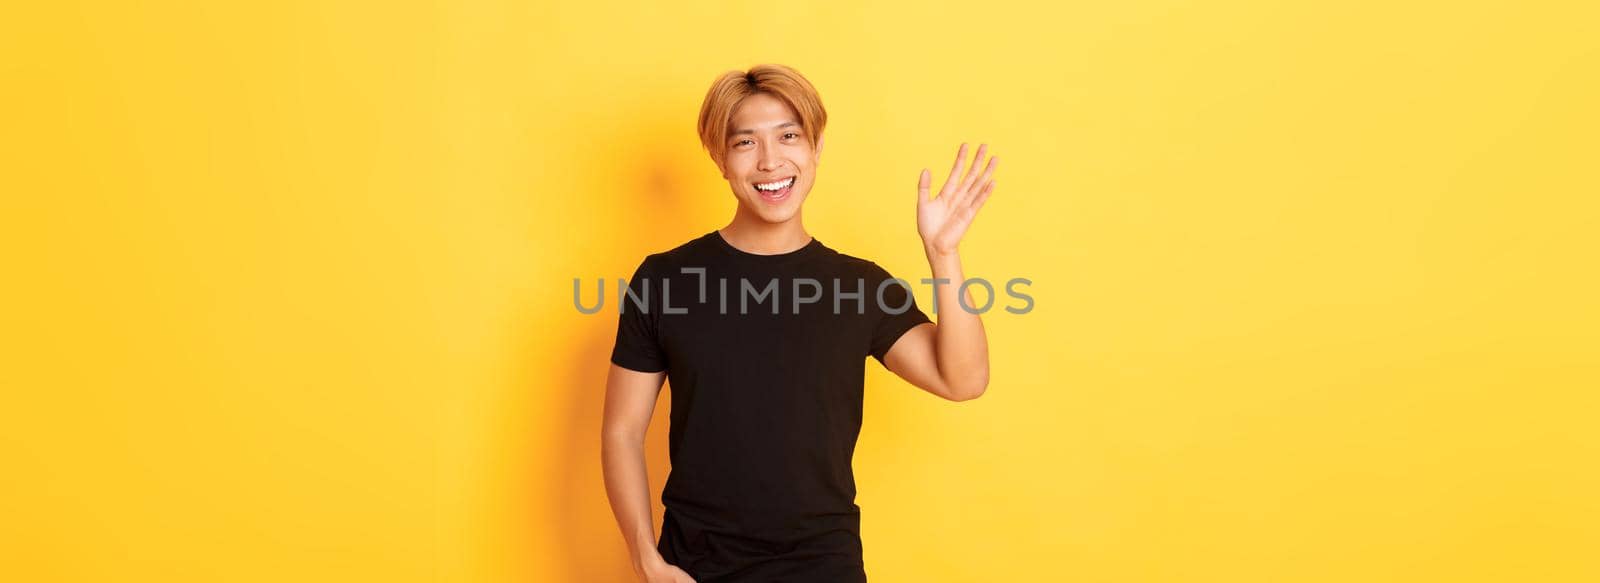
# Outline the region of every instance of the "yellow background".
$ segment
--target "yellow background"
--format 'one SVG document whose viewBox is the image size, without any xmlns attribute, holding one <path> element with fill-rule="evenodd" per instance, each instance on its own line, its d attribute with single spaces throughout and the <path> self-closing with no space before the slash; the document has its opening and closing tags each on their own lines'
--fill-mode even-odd
<svg viewBox="0 0 1600 583">
<path fill-rule="evenodd" d="M 921 392 L 869 363 L 866 422 L 855 457 L 868 570 L 874 581 L 1592 581 L 1600 579 L 1600 444 L 1595 175 L 1600 37 L 1593 3 L 1489 2 L 1238 2 L 627 4 L 580 2 L 15 3 L 0 16 L 0 211 L 5 271 L 0 419 L 0 578 L 10 581 L 628 581 L 630 570 L 602 489 L 597 433 L 616 306 L 586 317 L 572 307 L 572 278 L 626 277 L 641 258 L 723 225 L 735 204 L 692 132 L 702 93 L 717 73 L 766 61 L 795 65 L 820 88 L 832 122 L 805 223 L 820 240 L 910 278 L 926 276 L 912 217 L 917 170 L 947 165 L 959 141 L 988 141 L 1003 159 L 996 192 L 963 246 L 969 276 L 1032 278 L 1035 311 L 988 314 L 993 380 L 983 399 L 957 405 Z M 665 394 L 649 440 L 653 503 L 665 478 Z"/>
</svg>

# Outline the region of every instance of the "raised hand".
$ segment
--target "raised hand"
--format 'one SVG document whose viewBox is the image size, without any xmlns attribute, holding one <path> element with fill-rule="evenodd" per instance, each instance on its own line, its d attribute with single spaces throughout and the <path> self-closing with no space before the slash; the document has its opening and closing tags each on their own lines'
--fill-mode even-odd
<svg viewBox="0 0 1600 583">
<path fill-rule="evenodd" d="M 977 170 L 987 151 L 987 144 L 980 145 L 964 176 L 961 171 L 969 146 L 963 142 L 959 149 L 953 166 L 937 197 L 930 200 L 931 175 L 928 169 L 922 169 L 918 185 L 917 220 L 919 234 L 928 252 L 944 255 L 955 253 L 959 244 L 978 211 L 993 191 L 994 183 L 993 174 L 998 162 L 998 157 L 991 157 L 980 176 Z"/>
</svg>

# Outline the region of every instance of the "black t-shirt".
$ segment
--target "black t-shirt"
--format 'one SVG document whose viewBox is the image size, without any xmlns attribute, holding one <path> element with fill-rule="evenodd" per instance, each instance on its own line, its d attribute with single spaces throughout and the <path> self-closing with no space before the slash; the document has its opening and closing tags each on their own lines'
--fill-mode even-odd
<svg viewBox="0 0 1600 583">
<path fill-rule="evenodd" d="M 643 372 L 667 371 L 671 400 L 669 439 L 670 472 L 662 496 L 666 511 L 658 548 L 665 559 L 704 583 L 726 581 L 865 582 L 852 458 L 862 420 L 865 361 L 869 355 L 881 361 L 896 340 L 914 326 L 931 321 L 917 306 L 907 287 L 875 263 L 839 253 L 816 240 L 793 252 L 763 256 L 740 251 L 714 231 L 665 252 L 649 255 L 636 270 L 621 303 L 612 363 Z"/>
</svg>

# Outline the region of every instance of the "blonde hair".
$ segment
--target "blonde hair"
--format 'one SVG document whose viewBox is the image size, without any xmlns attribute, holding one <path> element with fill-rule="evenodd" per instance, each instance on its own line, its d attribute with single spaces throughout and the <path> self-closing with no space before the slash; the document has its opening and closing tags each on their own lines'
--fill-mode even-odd
<svg viewBox="0 0 1600 583">
<path fill-rule="evenodd" d="M 698 118 L 698 133 L 703 145 L 711 156 L 720 166 L 727 149 L 728 126 L 734 109 L 744 98 L 757 93 L 766 93 L 784 102 L 798 114 L 800 124 L 811 146 L 815 148 L 826 123 L 827 116 L 819 95 L 809 81 L 793 68 L 776 64 L 761 64 L 744 71 L 729 71 L 714 81 L 705 98 Z"/>
</svg>

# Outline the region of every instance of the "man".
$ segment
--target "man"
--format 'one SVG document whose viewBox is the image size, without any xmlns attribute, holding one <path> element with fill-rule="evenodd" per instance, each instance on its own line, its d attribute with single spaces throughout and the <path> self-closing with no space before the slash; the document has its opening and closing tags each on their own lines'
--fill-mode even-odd
<svg viewBox="0 0 1600 583">
<path fill-rule="evenodd" d="M 853 582 L 866 581 L 851 459 L 861 424 L 865 359 L 870 355 L 911 384 L 954 402 L 978 398 L 986 389 L 989 371 L 985 332 L 970 296 L 956 294 L 964 278 L 957 248 L 974 217 L 994 189 L 995 157 L 980 169 L 987 148 L 982 144 L 963 174 L 968 148 L 964 143 L 937 198 L 930 198 L 930 173 L 924 168 L 917 184 L 916 223 L 934 279 L 936 325 L 917 307 L 907 288 L 874 263 L 837 252 L 807 233 L 800 211 L 815 179 L 827 115 L 815 90 L 801 74 L 785 66 L 763 65 L 719 77 L 708 93 L 699 116 L 699 136 L 739 203 L 727 226 L 667 251 L 649 255 L 636 270 L 623 298 L 607 387 L 602 452 L 607 494 L 642 582 L 732 581 Z M 664 378 L 671 381 L 669 452 L 672 467 L 662 497 L 666 510 L 659 542 L 653 533 L 642 441 Z"/>
</svg>

